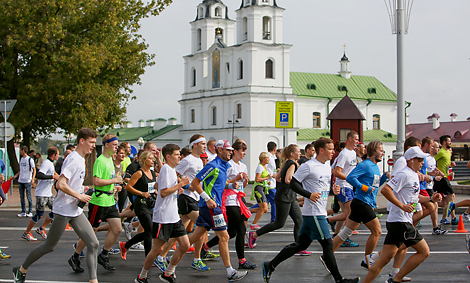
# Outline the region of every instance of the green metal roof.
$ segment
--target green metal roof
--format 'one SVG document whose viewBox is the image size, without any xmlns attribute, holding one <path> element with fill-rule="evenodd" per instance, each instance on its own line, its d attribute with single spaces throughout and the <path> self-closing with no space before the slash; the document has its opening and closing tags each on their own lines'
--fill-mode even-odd
<svg viewBox="0 0 470 283">
<path fill-rule="evenodd" d="M 180 127 L 183 125 L 168 125 L 163 128 L 159 130 L 154 131 L 152 126 L 140 127 L 130 128 L 114 129 L 110 129 L 102 134 L 110 133 L 118 135 L 119 141 L 134 141 L 141 137 L 146 141 L 152 140 L 167 133 Z"/>
<path fill-rule="evenodd" d="M 297 135 L 297 140 L 308 141 L 312 142 L 316 140 L 321 137 L 326 137 L 330 138 L 330 131 L 327 129 L 321 129 L 310 128 L 306 129 L 302 129 L 298 130 Z M 369 130 L 363 132 L 363 142 L 369 142 L 375 140 L 379 140 L 383 142 L 397 142 L 397 136 L 383 130 Z"/>
<path fill-rule="evenodd" d="M 352 75 L 350 79 L 346 79 L 338 74 L 324 74 L 314 73 L 292 72 L 290 74 L 290 84 L 293 90 L 293 93 L 300 97 L 341 99 L 345 96 L 346 92 L 341 90 L 342 86 L 346 87 L 348 96 L 352 99 L 363 100 L 384 101 L 397 101 L 397 95 L 374 77 L 370 76 L 364 76 Z M 314 87 L 309 86 L 314 85 Z"/>
</svg>

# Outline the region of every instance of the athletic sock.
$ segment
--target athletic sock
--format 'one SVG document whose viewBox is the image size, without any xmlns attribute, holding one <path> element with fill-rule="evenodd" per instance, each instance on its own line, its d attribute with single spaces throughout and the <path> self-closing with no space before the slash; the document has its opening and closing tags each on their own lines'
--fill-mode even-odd
<svg viewBox="0 0 470 283">
<path fill-rule="evenodd" d="M 169 264 L 167 268 L 166 269 L 165 274 L 166 276 L 170 276 L 175 272 L 176 266 L 176 265 Z"/>
<path fill-rule="evenodd" d="M 239 264 L 243 264 L 247 261 L 245 260 L 247 259 L 243 258 L 238 260 L 239 262 Z"/>
<path fill-rule="evenodd" d="M 164 258 L 160 255 L 157 257 L 159 261 L 164 261 Z"/>
<path fill-rule="evenodd" d="M 104 247 L 101 253 L 102 258 L 107 258 L 108 256 L 109 251 L 104 249 Z"/>
<path fill-rule="evenodd" d="M 400 270 L 400 268 L 392 268 L 391 273 L 390 273 L 392 276 L 393 278 Z"/>
<path fill-rule="evenodd" d="M 139 276 L 141 277 L 139 278 L 147 278 L 147 275 L 149 270 L 144 270 L 146 269 L 142 268 L 141 272 Z"/>
<path fill-rule="evenodd" d="M 200 260 L 202 259 L 200 258 L 195 258 L 194 257 L 193 262 L 196 263 Z"/>
<path fill-rule="evenodd" d="M 80 254 L 79 254 L 75 252 L 74 253 L 73 257 L 72 255 L 73 260 L 79 260 Z"/>
<path fill-rule="evenodd" d="M 380 256 L 378 252 L 373 254 L 372 253 L 371 259 L 374 261 L 378 260 Z"/>
<path fill-rule="evenodd" d="M 210 249 L 207 244 L 208 243 L 204 243 L 202 249 L 203 247 L 204 251 L 208 252 Z"/>
<path fill-rule="evenodd" d="M 228 266 L 230 267 L 226 267 L 227 275 L 227 277 L 229 277 L 235 272 L 237 271 L 231 267 L 233 266 Z"/>
</svg>

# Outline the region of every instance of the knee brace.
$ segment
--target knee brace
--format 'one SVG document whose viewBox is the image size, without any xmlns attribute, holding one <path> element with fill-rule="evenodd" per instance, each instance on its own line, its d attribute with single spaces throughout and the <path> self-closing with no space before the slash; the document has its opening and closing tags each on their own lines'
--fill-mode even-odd
<svg viewBox="0 0 470 283">
<path fill-rule="evenodd" d="M 32 220 L 34 223 L 38 223 L 36 222 L 40 220 L 38 219 L 41 219 L 44 213 L 44 211 L 36 211 L 36 213 L 32 218 Z"/>
<path fill-rule="evenodd" d="M 349 229 L 351 228 L 345 227 L 344 227 L 337 236 L 339 236 L 340 237 L 342 241 L 344 241 L 348 238 L 353 234 L 353 230 Z"/>
</svg>

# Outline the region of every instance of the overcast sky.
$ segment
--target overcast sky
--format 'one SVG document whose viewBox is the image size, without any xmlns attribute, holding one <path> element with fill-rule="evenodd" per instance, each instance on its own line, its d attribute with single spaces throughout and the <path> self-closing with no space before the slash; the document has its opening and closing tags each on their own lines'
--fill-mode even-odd
<svg viewBox="0 0 470 283">
<path fill-rule="evenodd" d="M 286 9 L 283 15 L 283 42 L 292 45 L 290 71 L 320 73 L 338 73 L 340 66 L 339 61 L 343 54 L 343 44 L 346 44 L 346 54 L 349 58 L 352 75 L 361 75 L 374 76 L 389 88 L 396 92 L 396 35 L 392 35 L 386 4 L 381 0 L 277 0 L 277 4 Z M 470 84 L 470 0 L 415 0 L 411 12 L 409 31 L 405 38 L 405 100 L 413 104 L 408 110 L 410 123 L 423 123 L 430 114 L 437 113 L 441 116 L 441 122 L 450 121 L 450 113 L 458 114 L 457 120 L 464 120 L 470 116 L 469 104 Z M 142 85 L 134 87 L 134 94 L 138 99 L 129 102 L 127 119 L 136 126 L 139 119 L 151 119 L 176 117 L 180 124 L 180 107 L 178 102 L 183 92 L 183 56 L 190 53 L 190 22 L 196 18 L 196 7 L 203 0 L 175 0 L 159 16 L 144 20 L 141 32 L 149 45 L 149 52 L 156 54 L 155 65 L 146 69 L 146 73 L 142 77 Z M 242 0 L 222 0 L 229 7 L 229 18 L 236 20 L 235 10 L 239 8 Z"/>
</svg>

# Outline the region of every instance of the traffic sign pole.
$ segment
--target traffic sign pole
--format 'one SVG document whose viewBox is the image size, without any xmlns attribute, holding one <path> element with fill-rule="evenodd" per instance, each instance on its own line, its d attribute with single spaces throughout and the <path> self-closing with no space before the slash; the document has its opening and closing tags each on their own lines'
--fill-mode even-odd
<svg viewBox="0 0 470 283">
<path fill-rule="evenodd" d="M 3 111 L 1 111 L 2 114 L 4 118 L 4 123 L 3 127 L 4 133 L 4 154 L 3 159 L 5 164 L 8 164 L 7 159 L 7 141 L 11 140 L 12 136 L 8 139 L 7 131 L 9 131 L 7 129 L 10 125 L 13 130 L 13 137 L 14 135 L 14 128 L 11 124 L 7 123 L 7 120 L 10 115 L 12 110 L 16 104 L 17 100 L 11 99 L 9 100 L 0 100 L 1 103 L 3 103 Z M 8 177 L 8 168 L 5 173 L 5 178 L 7 181 Z M 12 190 L 9 191 L 12 193 Z"/>
</svg>

